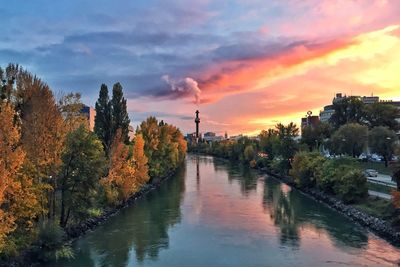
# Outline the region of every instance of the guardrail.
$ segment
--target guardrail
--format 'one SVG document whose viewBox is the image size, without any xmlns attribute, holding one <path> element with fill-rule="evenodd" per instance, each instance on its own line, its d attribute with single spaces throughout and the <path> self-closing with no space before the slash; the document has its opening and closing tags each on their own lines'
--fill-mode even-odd
<svg viewBox="0 0 400 267">
<path fill-rule="evenodd" d="M 368 181 L 372 183 L 384 185 L 389 187 L 396 188 L 396 184 L 394 183 L 388 182 L 377 180 L 371 178 L 367 178 Z"/>
</svg>

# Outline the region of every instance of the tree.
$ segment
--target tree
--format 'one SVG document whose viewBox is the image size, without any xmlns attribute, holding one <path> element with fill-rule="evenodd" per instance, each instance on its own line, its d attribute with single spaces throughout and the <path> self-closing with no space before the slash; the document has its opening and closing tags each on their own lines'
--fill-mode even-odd
<svg viewBox="0 0 400 267">
<path fill-rule="evenodd" d="M 34 169 L 33 175 L 35 183 L 40 184 L 43 196 L 39 198 L 43 207 L 44 215 L 50 217 L 54 217 L 56 208 L 55 195 L 54 189 L 57 187 L 57 176 L 61 163 L 61 155 L 63 148 L 65 135 L 63 119 L 55 101 L 53 94 L 47 84 L 43 83 L 40 79 L 34 78 L 28 73 L 22 73 L 18 76 L 17 83 L 17 93 L 19 94 L 18 109 L 21 115 L 22 135 L 21 142 L 26 153 L 27 160 L 31 162 Z"/>
<path fill-rule="evenodd" d="M 288 171 L 291 167 L 291 162 L 295 154 L 298 150 L 298 144 L 294 138 L 298 136 L 299 129 L 295 124 L 291 122 L 286 126 L 279 124 L 276 125 L 276 130 L 278 134 L 279 141 L 276 145 L 275 151 L 277 151 L 277 153 L 282 159 L 280 166 L 283 170 L 284 173 Z"/>
<path fill-rule="evenodd" d="M 155 177 L 160 174 L 159 169 L 159 164 L 157 158 L 157 154 L 156 152 L 158 148 L 159 142 L 159 138 L 160 132 L 157 119 L 154 117 L 150 117 L 143 121 L 140 125 L 139 131 L 137 133 L 141 134 L 145 142 L 144 150 L 147 157 L 149 161 L 149 173 L 150 177 Z"/>
<path fill-rule="evenodd" d="M 384 126 L 394 131 L 398 130 L 400 126 L 398 121 L 396 119 L 399 117 L 400 113 L 399 109 L 395 106 L 387 102 L 379 102 L 365 106 L 365 119 L 370 128 L 380 126 Z"/>
<path fill-rule="evenodd" d="M 395 132 L 391 130 L 387 127 L 381 126 L 377 126 L 372 129 L 369 133 L 369 146 L 372 152 L 382 156 L 384 159 L 386 168 L 388 165 L 388 161 L 392 158 L 397 140 L 397 136 Z"/>
<path fill-rule="evenodd" d="M 71 216 L 76 219 L 84 219 L 87 215 L 87 209 L 93 206 L 93 202 L 98 193 L 98 187 L 100 179 L 104 174 L 104 170 L 105 162 L 104 153 L 101 142 L 94 133 L 91 133 L 83 124 L 81 126 L 67 135 L 66 146 L 62 156 L 62 164 L 60 180 L 61 198 L 61 206 L 60 225 L 65 228 Z"/>
<path fill-rule="evenodd" d="M 267 131 L 263 130 L 260 134 L 259 136 L 260 142 L 260 150 L 266 153 L 269 160 L 273 160 L 275 156 L 277 143 L 279 142 L 279 138 L 276 131 L 273 129 L 268 129 Z"/>
<path fill-rule="evenodd" d="M 363 151 L 366 145 L 368 138 L 368 127 L 355 123 L 350 123 L 342 126 L 333 134 L 330 143 L 330 147 L 332 152 L 336 154 L 345 154 L 350 155 L 353 157 L 358 157 Z"/>
<path fill-rule="evenodd" d="M 113 129 L 112 110 L 110 100 L 109 101 L 108 89 L 106 85 L 102 83 L 100 90 L 98 99 L 95 105 L 96 114 L 95 118 L 95 122 L 94 131 L 101 141 L 107 156 L 109 156 L 111 146 L 113 139 L 113 135 L 112 133 Z"/>
<path fill-rule="evenodd" d="M 256 151 L 254 149 L 252 145 L 247 145 L 244 150 L 244 159 L 246 162 L 250 162 L 255 159 L 256 155 Z"/>
<path fill-rule="evenodd" d="M 19 186 L 17 180 L 17 176 L 22 166 L 26 154 L 18 144 L 20 140 L 20 133 L 18 127 L 14 125 L 13 120 L 14 113 L 13 109 L 9 103 L 0 103 L 0 253 L 5 245 L 5 239 L 9 233 L 15 230 L 16 226 L 15 224 L 16 218 L 9 208 L 11 199 L 10 197 L 15 195 L 15 191 Z"/>
<path fill-rule="evenodd" d="M 113 128 L 113 137 L 115 136 L 118 129 L 121 129 L 121 136 L 122 140 L 125 144 L 129 144 L 129 126 L 130 120 L 128 115 L 127 108 L 126 100 L 123 96 L 123 93 L 121 84 L 119 82 L 113 85 L 113 93 L 111 101 L 112 109 L 113 125 L 112 130 Z"/>
<path fill-rule="evenodd" d="M 82 110 L 84 106 L 81 100 L 81 93 L 70 93 L 61 97 L 58 103 L 58 107 L 64 120 L 65 130 L 67 133 L 75 130 L 80 127 L 81 124 L 84 124 L 88 126 L 88 121 L 84 115 L 82 114 Z"/>
<path fill-rule="evenodd" d="M 369 195 L 368 192 L 367 179 L 361 170 L 357 169 L 351 169 L 341 175 L 337 177 L 337 180 L 334 187 L 335 193 L 340 196 L 343 201 L 347 203 L 355 203 Z"/>
<path fill-rule="evenodd" d="M 400 191 L 400 160 L 398 160 L 392 165 L 391 166 L 393 174 L 392 177 L 393 181 L 395 181 L 397 185 L 397 191 Z M 395 152 L 397 156 L 400 158 L 400 149 L 398 146 Z"/>
<path fill-rule="evenodd" d="M 334 112 L 329 121 L 333 126 L 336 129 L 345 124 L 352 123 L 361 123 L 365 117 L 364 108 L 364 104 L 359 98 L 351 96 L 352 97 L 345 97 L 334 101 L 333 106 Z"/>
<path fill-rule="evenodd" d="M 320 123 L 319 123 L 315 126 L 306 126 L 302 128 L 301 141 L 302 143 L 307 145 L 310 151 L 314 149 L 319 149 L 319 147 L 323 144 L 324 140 L 330 137 L 331 133 L 331 127 L 328 123 L 324 123 L 322 122 Z"/>
<path fill-rule="evenodd" d="M 110 165 L 108 176 L 102 179 L 101 183 L 105 191 L 107 200 L 111 204 L 115 204 L 120 203 L 127 200 L 130 196 L 140 188 L 140 185 L 135 175 L 136 173 L 133 160 L 130 154 L 129 147 L 123 143 L 121 134 L 121 130 L 118 130 L 110 151 Z"/>
<path fill-rule="evenodd" d="M 293 176 L 295 184 L 299 187 L 311 187 L 315 186 L 316 182 L 316 177 L 318 177 L 320 172 L 322 171 L 321 168 L 324 163 L 327 160 L 317 152 L 298 152 L 294 157 L 292 165 L 292 168 L 289 173 Z"/>
<path fill-rule="evenodd" d="M 133 149 L 133 156 L 135 172 L 136 179 L 141 187 L 141 185 L 143 185 L 148 182 L 149 178 L 148 171 L 148 165 L 147 167 L 148 160 L 144 152 L 144 140 L 141 134 L 137 134 L 135 138 Z"/>
</svg>

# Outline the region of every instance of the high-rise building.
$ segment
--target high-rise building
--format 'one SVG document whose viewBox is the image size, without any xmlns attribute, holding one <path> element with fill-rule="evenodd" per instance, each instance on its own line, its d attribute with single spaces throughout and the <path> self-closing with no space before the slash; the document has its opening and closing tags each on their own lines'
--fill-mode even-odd
<svg viewBox="0 0 400 267">
<path fill-rule="evenodd" d="M 92 107 L 84 105 L 81 111 L 82 114 L 86 116 L 87 120 L 88 120 L 90 132 L 94 130 L 94 125 L 96 113 L 96 110 Z"/>
</svg>

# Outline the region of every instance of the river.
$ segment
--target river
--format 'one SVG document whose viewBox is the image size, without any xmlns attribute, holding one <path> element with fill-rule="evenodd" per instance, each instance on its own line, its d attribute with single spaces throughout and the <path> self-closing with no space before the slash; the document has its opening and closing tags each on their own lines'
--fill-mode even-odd
<svg viewBox="0 0 400 267">
<path fill-rule="evenodd" d="M 160 188 L 150 193 L 74 243 L 75 259 L 50 264 L 50 266 L 198 266 L 383 266 L 393 266 L 400 258 L 400 250 L 354 223 L 342 215 L 307 197 L 292 188 L 256 171 L 207 156 L 188 155 L 186 163 L 178 173 L 162 184 Z"/>
</svg>

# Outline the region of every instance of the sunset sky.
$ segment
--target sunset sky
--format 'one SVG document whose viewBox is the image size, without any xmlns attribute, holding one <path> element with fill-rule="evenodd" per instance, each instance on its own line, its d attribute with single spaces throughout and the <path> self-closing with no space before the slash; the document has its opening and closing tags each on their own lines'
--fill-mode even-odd
<svg viewBox="0 0 400 267">
<path fill-rule="evenodd" d="M 194 111 L 199 108 L 201 117 L 201 131 L 214 131 L 221 134 L 227 131 L 229 135 L 241 133 L 254 134 L 279 122 L 299 122 L 309 109 L 316 115 L 322 107 L 330 103 L 335 93 L 340 92 L 350 95 L 377 95 L 384 99 L 400 99 L 400 1 L 394 0 L 291 0 L 201 1 L 99 0 L 62 1 L 42 0 L 31 1 L 13 0 L 0 7 L 2 18 L 2 33 L 0 39 L 0 61 L 3 68 L 9 62 L 18 63 L 47 82 L 55 92 L 77 91 L 82 93 L 84 102 L 94 106 L 101 83 L 111 85 L 118 81 L 122 83 L 133 125 L 150 115 L 154 115 L 180 127 L 184 133 L 194 130 Z"/>
</svg>

